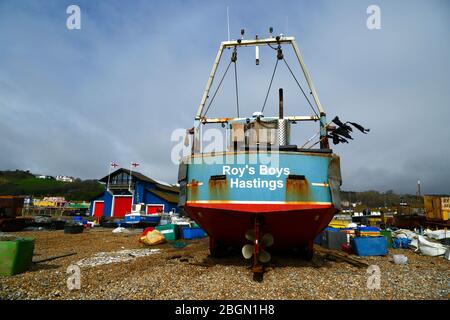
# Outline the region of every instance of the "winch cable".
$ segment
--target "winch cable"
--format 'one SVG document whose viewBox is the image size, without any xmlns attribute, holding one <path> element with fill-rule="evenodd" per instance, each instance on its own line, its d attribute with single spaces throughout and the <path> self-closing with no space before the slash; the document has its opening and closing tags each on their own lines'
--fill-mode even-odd
<svg viewBox="0 0 450 320">
<path fill-rule="evenodd" d="M 267 92 L 265 98 L 264 103 L 262 108 L 261 113 L 263 113 L 265 108 L 268 97 L 268 96 L 270 92 L 274 77 L 275 74 L 277 69 L 279 59 L 276 59 L 276 62 L 272 75 Z"/>
<path fill-rule="evenodd" d="M 318 118 L 320 118 L 318 113 L 316 111 L 312 104 L 308 98 L 302 87 L 297 79 L 294 74 L 292 70 L 286 60 L 283 57 L 283 60 L 285 63 L 288 69 L 299 87 L 307 101 L 310 106 L 312 110 Z"/>
<path fill-rule="evenodd" d="M 206 115 L 209 110 L 212 103 L 218 92 L 228 71 L 230 66 L 233 61 L 231 59 L 219 83 L 214 93 L 212 98 L 211 99 L 203 116 L 207 116 Z"/>
</svg>

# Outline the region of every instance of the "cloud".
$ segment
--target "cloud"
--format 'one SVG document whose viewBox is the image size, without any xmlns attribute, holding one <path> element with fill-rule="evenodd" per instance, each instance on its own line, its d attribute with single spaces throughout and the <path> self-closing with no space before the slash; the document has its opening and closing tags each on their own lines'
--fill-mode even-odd
<svg viewBox="0 0 450 320">
<path fill-rule="evenodd" d="M 279 32 L 296 36 L 322 102 L 330 118 L 337 114 L 343 119 L 358 122 L 372 129 L 369 135 L 356 134 L 349 145 L 337 146 L 334 150 L 342 156 L 343 188 L 355 190 L 372 189 L 414 192 L 416 180 L 422 179 L 424 192 L 449 193 L 450 149 L 444 145 L 450 138 L 448 127 L 450 94 L 447 87 L 450 81 L 449 2 L 437 1 L 377 1 L 382 13 L 382 30 L 370 31 L 366 28 L 366 9 L 371 1 L 320 1 L 312 2 L 286 1 L 270 7 L 255 1 L 243 3 L 237 1 L 204 3 L 195 1 L 152 2 L 135 0 L 132 4 L 121 1 L 78 1 L 82 14 L 82 30 L 68 31 L 65 26 L 67 1 L 1 1 L 0 6 L 0 139 L 0 169 L 24 168 L 41 173 L 74 175 L 84 178 L 100 178 L 107 172 L 109 161 L 114 160 L 126 168 L 131 161 L 141 162 L 141 172 L 158 179 L 175 182 L 178 168 L 170 162 L 170 135 L 174 129 L 191 127 L 219 42 L 226 39 L 226 6 L 230 6 L 232 37 L 236 38 L 242 25 L 246 30 L 246 37 L 265 36 L 270 25 Z M 256 68 L 252 51 L 240 51 L 238 59 L 241 113 L 249 114 L 261 108 L 275 61 L 274 52 L 266 47 L 261 53 L 261 65 Z M 284 87 L 287 113 L 311 113 L 285 67 L 280 66 L 268 100 L 267 113 L 276 112 L 277 87 Z M 230 70 L 231 79 L 227 79 L 211 110 L 211 115 L 235 115 L 235 104 L 233 74 Z M 306 127 L 298 130 L 300 144 L 313 134 Z M 300 71 L 292 54 L 285 50 L 287 59 L 298 75 Z M 224 64 L 228 58 L 229 52 L 224 53 Z"/>
</svg>

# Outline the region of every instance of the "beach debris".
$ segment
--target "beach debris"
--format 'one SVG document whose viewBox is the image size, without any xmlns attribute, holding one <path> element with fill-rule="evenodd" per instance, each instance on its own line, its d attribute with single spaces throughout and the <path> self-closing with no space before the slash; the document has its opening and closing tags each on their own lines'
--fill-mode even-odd
<svg viewBox="0 0 450 320">
<path fill-rule="evenodd" d="M 414 251 L 419 251 L 421 254 L 429 256 L 440 256 L 445 254 L 449 247 L 425 238 L 425 237 L 419 235 L 417 241 L 411 242 L 411 246 L 416 246 L 417 249 Z"/>
<path fill-rule="evenodd" d="M 143 257 L 151 255 L 158 253 L 161 249 L 129 249 L 113 252 L 102 252 L 98 253 L 91 257 L 80 260 L 74 264 L 78 265 L 80 267 L 93 267 L 108 264 L 124 262 L 127 262 L 139 257 Z"/>
<path fill-rule="evenodd" d="M 147 245 L 154 245 L 161 244 L 165 242 L 166 242 L 164 235 L 159 231 L 158 230 L 154 230 L 152 231 L 147 233 L 145 236 L 141 236 L 139 240 L 141 242 Z"/>
<path fill-rule="evenodd" d="M 128 233 L 131 232 L 127 229 L 122 227 L 118 227 L 114 229 L 113 229 L 112 233 Z"/>
<path fill-rule="evenodd" d="M 404 255 L 393 255 L 393 260 L 395 264 L 397 264 L 402 265 L 407 264 L 408 258 Z"/>
</svg>

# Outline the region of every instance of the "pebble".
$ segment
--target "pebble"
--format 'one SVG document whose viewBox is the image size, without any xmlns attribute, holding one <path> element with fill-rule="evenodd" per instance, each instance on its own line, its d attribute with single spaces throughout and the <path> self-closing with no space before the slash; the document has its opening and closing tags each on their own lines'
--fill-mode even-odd
<svg viewBox="0 0 450 320">
<path fill-rule="evenodd" d="M 422 256 L 410 250 L 398 249 L 390 252 L 407 256 L 409 265 L 395 265 L 390 257 L 360 257 L 360 261 L 380 266 L 381 278 L 380 289 L 367 289 L 368 274 L 365 269 L 360 269 L 343 262 L 328 261 L 318 253 L 310 263 L 288 256 L 274 256 L 261 283 L 253 281 L 249 262 L 238 256 L 219 259 L 208 258 L 208 239 L 189 241 L 187 246 L 177 250 L 169 244 L 146 248 L 138 242 L 138 235 L 112 234 L 110 229 L 96 229 L 75 235 L 67 235 L 59 231 L 22 232 L 17 234 L 35 237 L 35 252 L 42 257 L 55 255 L 76 250 L 76 255 L 37 264 L 30 271 L 10 277 L 0 277 L 0 299 L 199 299 L 374 299 L 449 299 L 450 262 L 442 258 Z M 67 267 L 78 262 L 100 261 L 99 259 L 109 264 L 81 264 L 81 290 L 68 290 L 67 285 Z M 203 262 L 211 267 L 194 265 Z M 151 249 L 159 249 L 150 255 Z"/>
</svg>

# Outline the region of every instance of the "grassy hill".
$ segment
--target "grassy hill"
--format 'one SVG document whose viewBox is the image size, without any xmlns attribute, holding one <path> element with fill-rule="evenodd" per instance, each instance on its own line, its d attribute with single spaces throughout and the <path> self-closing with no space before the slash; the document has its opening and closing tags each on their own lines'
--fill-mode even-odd
<svg viewBox="0 0 450 320">
<path fill-rule="evenodd" d="M 45 179 L 39 179 L 29 172 L 25 171 L 17 170 L 15 171 L 0 171 L 0 195 L 31 195 L 35 197 L 50 196 L 63 196 L 68 200 L 88 200 L 103 191 L 104 187 L 95 180 L 79 180 L 79 179 L 72 183 Z"/>
</svg>

